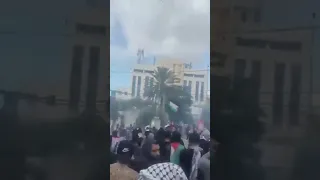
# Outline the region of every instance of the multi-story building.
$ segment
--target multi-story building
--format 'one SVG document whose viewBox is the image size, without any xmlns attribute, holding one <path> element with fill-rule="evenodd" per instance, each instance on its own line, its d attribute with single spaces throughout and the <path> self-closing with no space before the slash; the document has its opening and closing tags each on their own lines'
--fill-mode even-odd
<svg viewBox="0 0 320 180">
<path fill-rule="evenodd" d="M 133 69 L 131 89 L 131 95 L 134 97 L 139 97 L 143 98 L 144 96 L 145 89 L 147 89 L 148 85 L 156 83 L 154 78 L 153 78 L 152 74 L 157 67 L 166 67 L 172 70 L 176 78 L 174 82 L 175 85 L 179 85 L 183 87 L 188 91 L 189 91 L 193 98 L 194 104 L 200 104 L 204 102 L 207 97 L 206 93 L 208 89 L 208 70 L 195 70 L 189 69 L 190 65 L 178 60 L 159 60 L 155 65 L 137 64 Z"/>
<path fill-rule="evenodd" d="M 258 82 L 260 93 L 259 102 L 266 115 L 264 119 L 268 126 L 265 136 L 268 142 L 263 141 L 261 144 L 263 154 L 262 163 L 266 168 L 269 179 L 284 179 L 293 163 L 294 146 L 283 144 L 273 144 L 272 139 L 283 138 L 293 138 L 301 135 L 306 118 L 310 112 L 319 113 L 317 108 L 320 104 L 318 91 L 319 91 L 320 84 L 315 77 L 319 77 L 318 71 L 314 71 L 314 67 L 320 63 L 318 52 L 314 50 L 318 45 L 317 35 L 319 30 L 314 27 L 316 22 L 316 14 L 303 8 L 313 9 L 317 7 L 314 2 L 292 3 L 280 0 L 260 1 L 243 0 L 237 1 L 228 0 L 230 1 L 219 0 L 212 2 L 213 22 L 212 35 L 212 51 L 211 55 L 213 68 L 212 72 L 228 76 L 234 79 L 246 77 L 250 77 Z"/>
<path fill-rule="evenodd" d="M 0 89 L 42 96 L 54 95 L 57 100 L 57 106 L 49 106 L 44 103 L 27 101 L 21 100 L 18 106 L 19 116 L 23 119 L 59 119 L 75 115 L 85 107 L 93 104 L 97 100 L 106 100 L 108 96 L 107 91 L 109 75 L 107 70 L 109 62 L 108 60 L 109 56 L 106 50 L 109 46 L 108 22 L 103 17 L 108 17 L 108 4 L 103 1 L 81 1 L 69 0 L 65 1 L 59 0 L 58 1 L 42 2 L 37 2 L 37 6 L 30 2 L 20 3 L 18 7 L 16 1 L 11 1 L 5 4 L 1 5 L 0 10 L 2 13 L 0 18 L 3 23 L 0 27 L 0 48 L 2 53 L 0 55 L 1 60 L 0 65 Z M 100 107 L 106 111 L 105 103 Z"/>
</svg>

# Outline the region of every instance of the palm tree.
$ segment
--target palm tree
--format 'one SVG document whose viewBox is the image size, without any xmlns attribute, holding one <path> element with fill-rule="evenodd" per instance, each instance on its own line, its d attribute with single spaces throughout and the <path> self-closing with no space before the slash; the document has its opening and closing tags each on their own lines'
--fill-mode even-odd
<svg viewBox="0 0 320 180">
<path fill-rule="evenodd" d="M 148 89 L 144 90 L 146 91 L 145 96 L 152 100 L 157 104 L 159 105 L 157 109 L 156 115 L 161 118 L 161 124 L 163 125 L 165 124 L 167 120 L 164 115 L 165 115 L 165 105 L 167 102 L 168 95 L 173 88 L 174 87 L 173 83 L 175 78 L 174 73 L 169 69 L 165 67 L 157 67 L 157 69 L 151 74 L 155 80 L 155 84 L 151 84 Z"/>
</svg>

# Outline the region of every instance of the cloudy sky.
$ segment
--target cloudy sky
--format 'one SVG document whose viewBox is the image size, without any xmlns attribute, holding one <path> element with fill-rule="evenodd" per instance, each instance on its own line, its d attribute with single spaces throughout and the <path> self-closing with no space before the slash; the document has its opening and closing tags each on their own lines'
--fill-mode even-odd
<svg viewBox="0 0 320 180">
<path fill-rule="evenodd" d="M 137 50 L 142 48 L 145 52 L 145 61 L 152 61 L 153 57 L 159 58 L 163 57 L 178 58 L 187 62 L 193 62 L 194 69 L 205 69 L 209 64 L 210 30 L 210 0 L 111 0 L 111 10 L 110 22 L 111 30 L 110 34 L 111 72 L 111 89 L 116 89 L 122 87 L 130 87 L 130 70 L 135 63 L 137 58 Z"/>
</svg>

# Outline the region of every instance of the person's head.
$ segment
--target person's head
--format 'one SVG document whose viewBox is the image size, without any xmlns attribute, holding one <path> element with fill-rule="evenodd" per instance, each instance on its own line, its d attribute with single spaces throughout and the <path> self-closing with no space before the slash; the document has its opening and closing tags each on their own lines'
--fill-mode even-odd
<svg viewBox="0 0 320 180">
<path fill-rule="evenodd" d="M 119 131 L 116 130 L 112 131 L 112 137 L 118 137 L 118 132 Z"/>
<path fill-rule="evenodd" d="M 118 145 L 117 152 L 118 162 L 122 164 L 127 164 L 125 165 L 129 164 L 134 153 L 134 149 L 132 144 L 127 140 L 122 140 L 124 141 L 120 141 Z"/>
<path fill-rule="evenodd" d="M 174 143 L 180 143 L 181 141 L 181 134 L 177 131 L 173 131 L 175 132 L 172 132 L 171 138 L 171 142 Z"/>
<path fill-rule="evenodd" d="M 164 142 L 171 142 L 171 133 L 167 131 L 164 131 Z"/>
<path fill-rule="evenodd" d="M 132 133 L 132 141 L 136 143 L 140 146 L 143 140 L 143 137 L 142 132 L 140 128 L 137 128 L 133 130 Z"/>
<path fill-rule="evenodd" d="M 149 160 L 157 160 L 160 154 L 159 149 L 160 151 L 160 148 L 158 144 L 157 144 L 155 140 L 151 139 L 146 139 L 146 140 L 142 147 L 142 152 L 145 158 L 147 158 Z"/>
<path fill-rule="evenodd" d="M 192 133 L 190 133 L 189 138 L 189 146 L 192 145 L 192 146 L 199 145 L 200 141 L 200 135 L 198 133 L 194 132 Z"/>
</svg>

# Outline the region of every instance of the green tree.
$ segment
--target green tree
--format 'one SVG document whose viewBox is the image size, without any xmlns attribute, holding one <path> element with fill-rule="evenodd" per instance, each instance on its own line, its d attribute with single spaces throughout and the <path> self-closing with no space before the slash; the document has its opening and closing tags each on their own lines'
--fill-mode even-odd
<svg viewBox="0 0 320 180">
<path fill-rule="evenodd" d="M 167 119 L 163 118 L 166 117 L 159 114 L 165 114 L 165 106 L 168 101 L 168 95 L 173 88 L 173 83 L 175 78 L 174 74 L 170 69 L 163 67 L 157 67 L 157 69 L 151 74 L 155 80 L 155 84 L 150 85 L 148 90 L 146 90 L 146 92 L 145 96 L 146 96 L 160 106 L 156 109 L 156 113 L 160 118 L 162 126 L 166 123 Z"/>
</svg>

